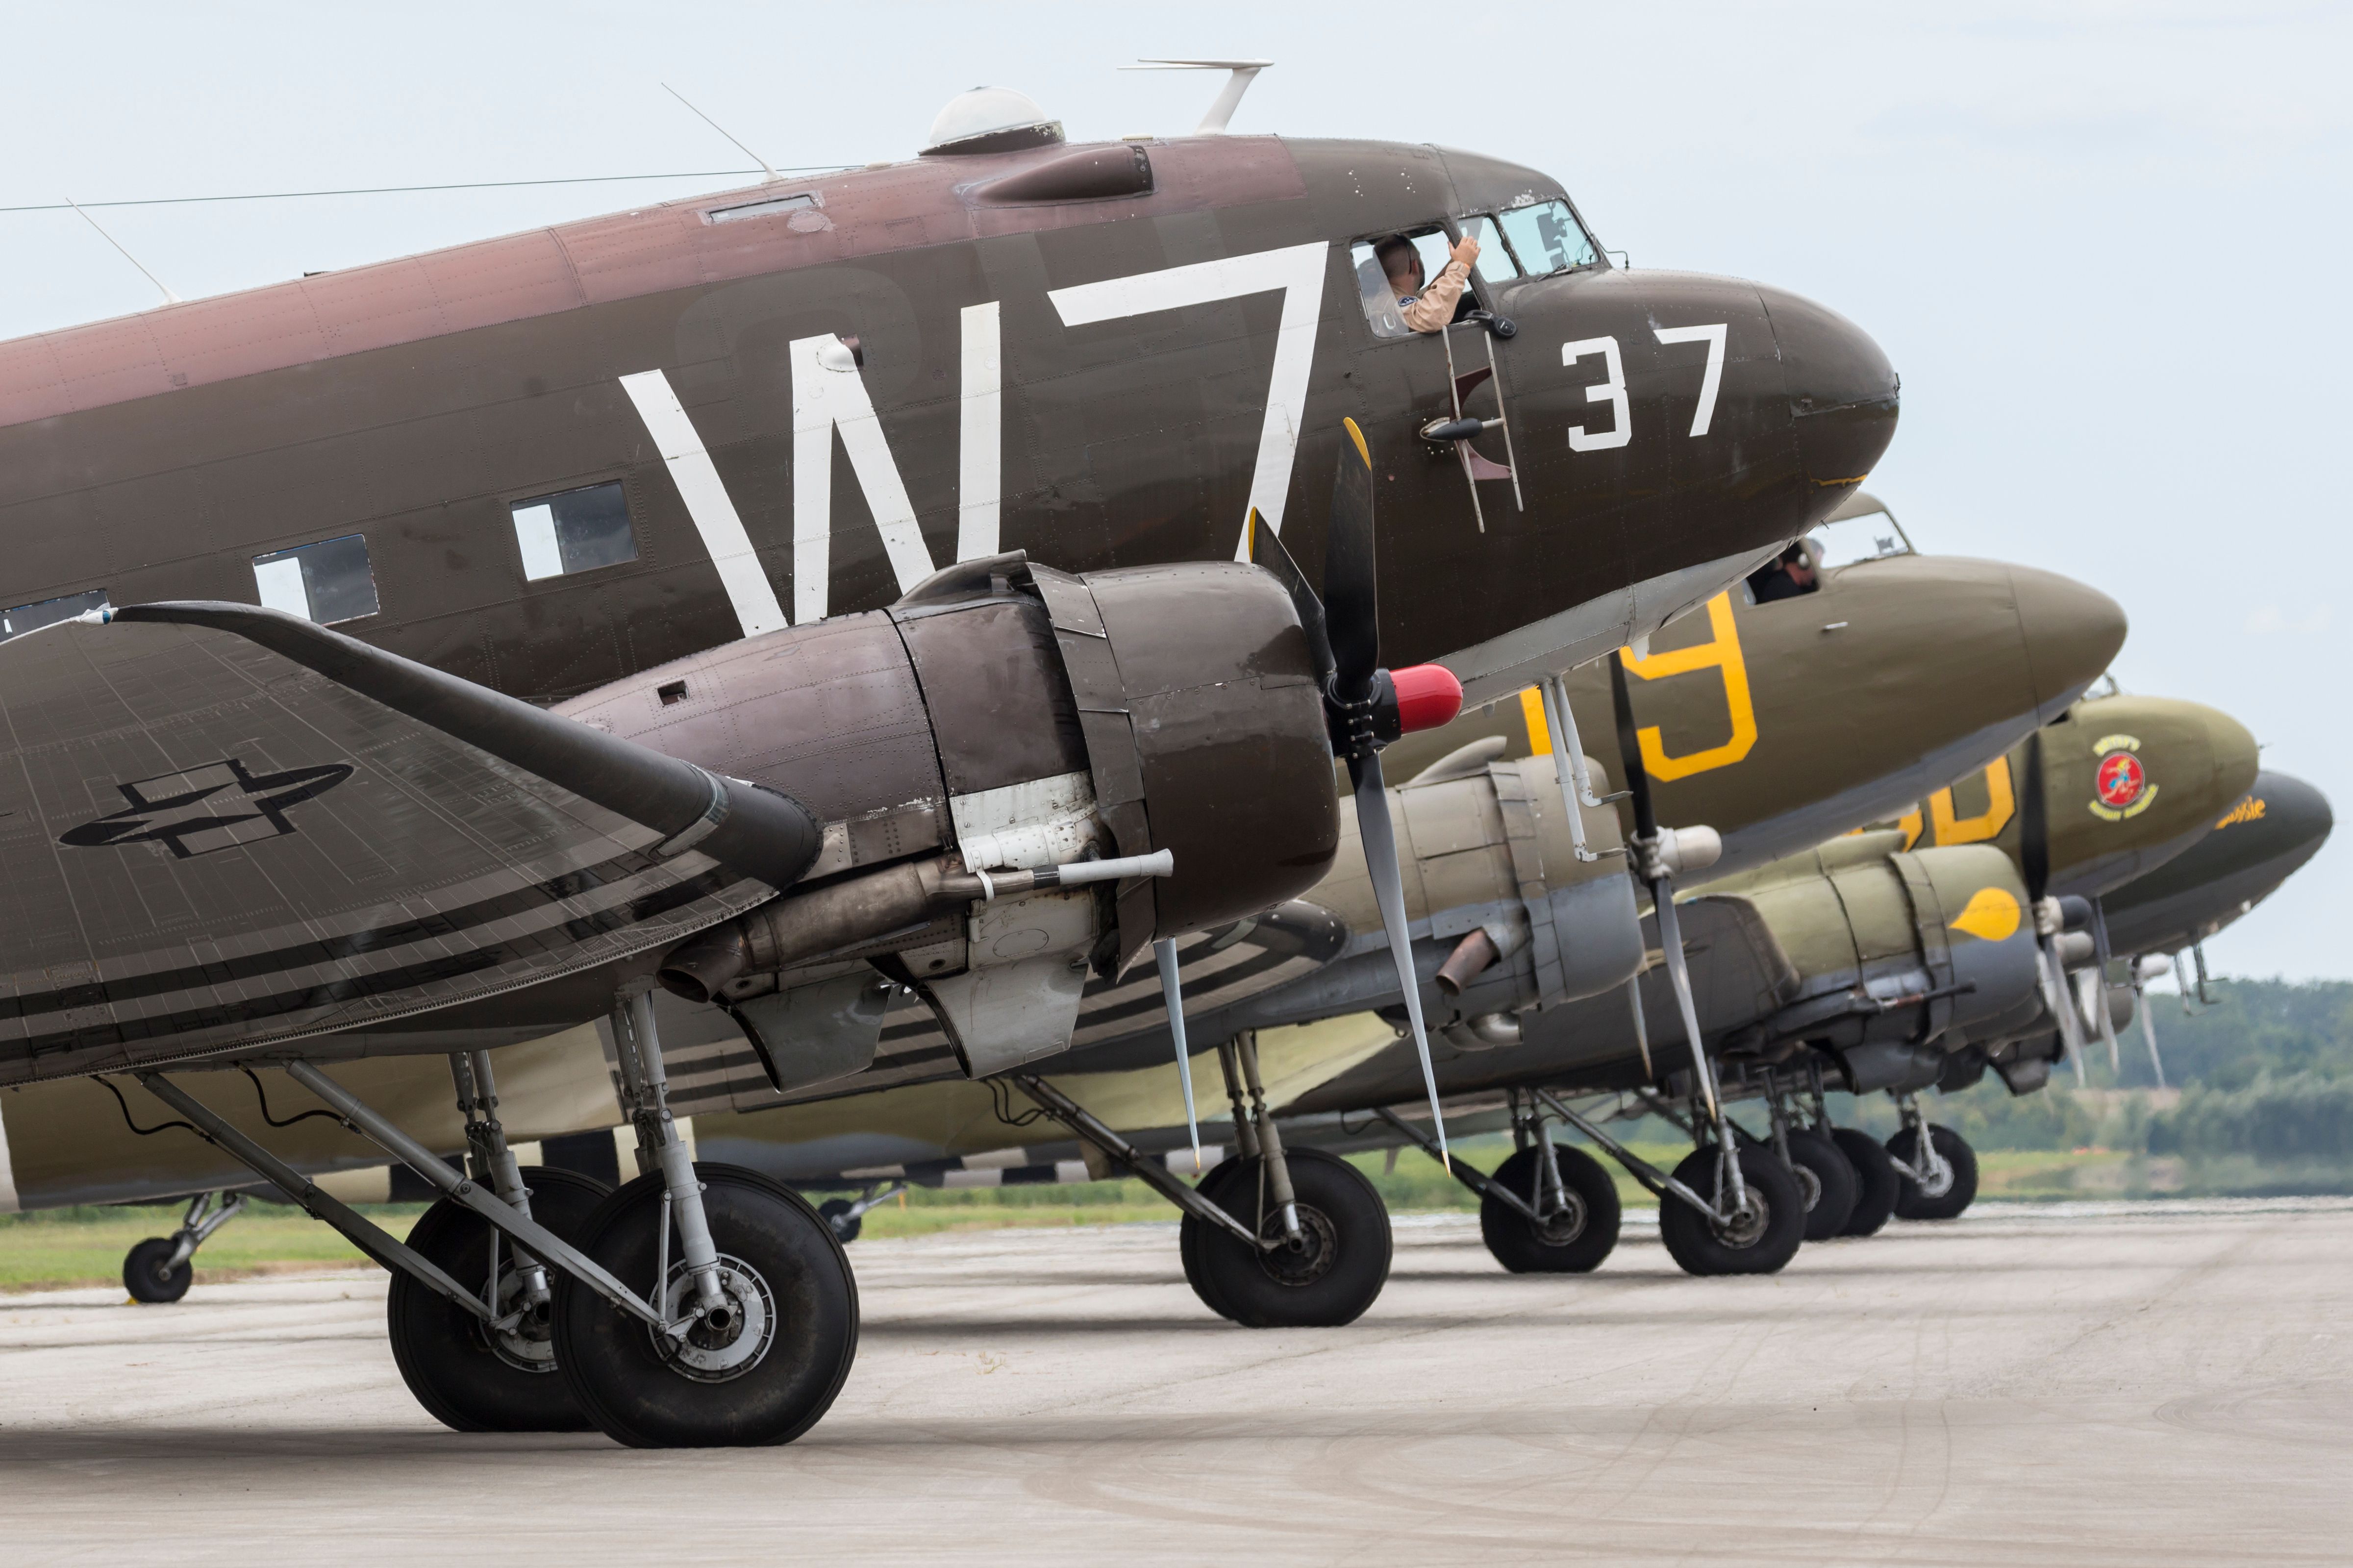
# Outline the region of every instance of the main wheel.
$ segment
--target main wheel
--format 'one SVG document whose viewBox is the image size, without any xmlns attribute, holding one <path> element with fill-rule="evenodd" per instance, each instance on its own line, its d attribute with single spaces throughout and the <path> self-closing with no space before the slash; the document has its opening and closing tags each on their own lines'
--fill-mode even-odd
<svg viewBox="0 0 2353 1568">
<path fill-rule="evenodd" d="M 1562 1210 L 1535 1224 L 1507 1204 L 1491 1195 L 1482 1197 L 1480 1213 L 1482 1236 L 1493 1257 L 1513 1273 L 1580 1273 L 1591 1271 L 1610 1253 L 1619 1239 L 1621 1214 L 1615 1184 L 1597 1161 L 1575 1146 L 1555 1145 L 1553 1154 L 1562 1182 Z M 1528 1148 L 1515 1152 L 1498 1167 L 1491 1179 L 1540 1210 L 1539 1149 Z"/>
<path fill-rule="evenodd" d="M 1978 1172 L 1973 1150 L 1960 1135 L 1943 1126 L 1930 1125 L 1929 1131 L 1935 1150 L 1942 1156 L 1946 1168 L 1937 1183 L 1925 1184 L 1899 1174 L 1900 1193 L 1894 1208 L 1897 1216 L 1915 1220 L 1940 1220 L 1957 1217 L 1969 1206 L 1978 1192 Z M 1887 1152 L 1895 1159 L 1915 1167 L 1921 1163 L 1915 1159 L 1916 1139 L 1915 1130 L 1905 1127 L 1887 1141 Z"/>
<path fill-rule="evenodd" d="M 1340 1326 L 1353 1321 L 1371 1305 L 1386 1281 L 1393 1252 L 1388 1210 L 1371 1183 L 1351 1164 L 1314 1149 L 1286 1152 L 1303 1240 L 1295 1246 L 1282 1240 L 1284 1223 L 1269 1195 L 1261 1214 L 1257 1159 L 1233 1161 L 1236 1171 L 1215 1189 L 1234 1200 L 1220 1205 L 1277 1245 L 1254 1249 L 1223 1230 L 1199 1226 L 1195 1244 L 1196 1289 L 1208 1305 L 1248 1327 Z"/>
<path fill-rule="evenodd" d="M 192 1258 L 171 1267 L 171 1259 L 178 1246 L 175 1238 L 153 1237 L 140 1241 L 126 1253 L 122 1268 L 122 1279 L 126 1290 L 135 1300 L 145 1304 L 166 1304 L 178 1301 L 189 1291 L 193 1279 Z"/>
<path fill-rule="evenodd" d="M 858 1344 L 859 1306 L 854 1277 L 830 1226 L 791 1189 L 754 1171 L 730 1164 L 697 1163 L 704 1211 L 717 1253 L 723 1312 L 698 1318 L 681 1338 L 657 1330 L 568 1278 L 554 1291 L 554 1342 L 560 1375 L 597 1428 L 633 1447 L 758 1446 L 786 1443 L 807 1430 L 828 1409 L 847 1377 Z M 664 1227 L 665 1190 L 659 1173 L 639 1177 L 614 1192 L 585 1222 L 579 1246 L 590 1258 L 675 1322 L 696 1312 L 696 1283 L 682 1257 L 675 1226 Z M 668 1231 L 667 1268 L 658 1276 L 657 1250 Z"/>
<path fill-rule="evenodd" d="M 1671 1194 L 1661 1198 L 1660 1215 L 1661 1238 L 1676 1263 L 1693 1276 L 1774 1273 L 1794 1258 L 1804 1237 L 1805 1208 L 1799 1181 L 1768 1148 L 1743 1147 L 1738 1152 L 1739 1167 L 1746 1193 L 1746 1204 L 1726 1223 L 1721 1225 Z M 1717 1152 L 1713 1146 L 1694 1151 L 1677 1166 L 1674 1176 L 1694 1192 L 1711 1199 L 1715 1192 Z"/>
<path fill-rule="evenodd" d="M 421 1405 L 444 1425 L 461 1432 L 586 1430 L 590 1425 L 557 1373 L 547 1311 L 528 1314 L 509 1331 L 495 1331 L 405 1272 L 396 1272 L 388 1297 L 387 1320 L 391 1347 L 402 1377 Z M 445 1196 L 414 1224 L 406 1243 L 461 1284 L 479 1291 L 486 1283 L 491 1245 L 489 1225 L 470 1209 Z M 521 1171 L 534 1222 L 576 1246 L 583 1224 L 609 1190 L 599 1181 L 572 1172 L 532 1165 Z M 522 1285 L 510 1244 L 501 1244 L 496 1299 L 510 1311 Z"/>
<path fill-rule="evenodd" d="M 1902 1183 L 1884 1146 L 1858 1129 L 1833 1128 L 1829 1136 L 1854 1168 L 1858 1180 L 1856 1202 L 1841 1234 L 1847 1237 L 1864 1237 L 1879 1232 L 1894 1212 Z"/>
<path fill-rule="evenodd" d="M 1859 1194 L 1860 1179 L 1852 1162 L 1831 1140 L 1810 1130 L 1791 1130 L 1788 1136 L 1788 1152 L 1802 1188 L 1809 1188 L 1804 1238 L 1808 1243 L 1827 1240 L 1841 1235 L 1852 1215 Z"/>
<path fill-rule="evenodd" d="M 1219 1233 L 1213 1227 L 1187 1213 L 1180 1223 L 1179 1243 L 1180 1258 L 1187 1280 L 1199 1299 L 1218 1315 L 1230 1320 L 1233 1314 L 1201 1266 L 1200 1258 L 1204 1237 Z M 1255 1211 L 1256 1199 L 1254 1188 L 1247 1193 L 1248 1203 L 1227 1201 L 1237 1173 L 1246 1168 L 1249 1180 L 1255 1184 L 1259 1167 L 1255 1158 L 1234 1158 L 1216 1164 L 1197 1182 L 1196 1192 L 1205 1199 L 1227 1209 L 1246 1222 Z"/>
</svg>

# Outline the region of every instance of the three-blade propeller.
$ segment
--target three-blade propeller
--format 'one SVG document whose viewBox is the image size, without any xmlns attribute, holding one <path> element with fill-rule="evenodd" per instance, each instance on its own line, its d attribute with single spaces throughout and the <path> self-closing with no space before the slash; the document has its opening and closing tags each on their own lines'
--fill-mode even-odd
<svg viewBox="0 0 2353 1568">
<path fill-rule="evenodd" d="M 1408 927 L 1401 871 L 1379 754 L 1380 747 L 1406 733 L 1449 722 L 1461 710 L 1461 688 L 1451 673 L 1436 665 L 1390 671 L 1380 667 L 1374 494 L 1368 448 L 1354 420 L 1346 420 L 1334 489 L 1323 595 L 1314 592 L 1278 536 L 1252 512 L 1249 535 L 1253 561 L 1274 574 L 1289 591 L 1310 642 L 1335 752 L 1348 765 L 1356 808 L 1360 839 L 1418 1053 L 1442 1160 L 1446 1158 L 1446 1140 Z"/>
</svg>

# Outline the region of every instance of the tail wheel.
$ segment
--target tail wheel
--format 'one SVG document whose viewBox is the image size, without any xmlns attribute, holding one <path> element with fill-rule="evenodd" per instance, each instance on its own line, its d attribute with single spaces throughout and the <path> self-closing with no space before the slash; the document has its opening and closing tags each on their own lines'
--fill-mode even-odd
<svg viewBox="0 0 2353 1568">
<path fill-rule="evenodd" d="M 1841 1234 L 1849 1237 L 1867 1237 L 1877 1233 L 1894 1214 L 1900 1195 L 1901 1179 L 1884 1146 L 1860 1130 L 1835 1127 L 1829 1135 L 1841 1152 L 1847 1156 L 1858 1177 L 1856 1203 Z"/>
<path fill-rule="evenodd" d="M 577 1431 L 591 1426 L 557 1373 L 549 1315 L 545 1308 L 504 1331 L 493 1330 L 405 1272 L 395 1273 L 386 1307 L 391 1348 L 405 1383 L 429 1415 L 457 1431 Z M 417 1221 L 406 1243 L 459 1282 L 480 1291 L 489 1284 L 490 1227 L 476 1213 L 445 1197 Z M 593 1178 L 554 1168 L 532 1166 L 522 1171 L 533 1220 L 563 1239 L 576 1244 L 584 1223 L 610 1189 Z M 511 1245 L 501 1245 L 496 1298 L 510 1311 L 522 1283 Z"/>
<path fill-rule="evenodd" d="M 145 1304 L 169 1304 L 184 1299 L 193 1281 L 193 1260 L 184 1260 L 174 1268 L 170 1261 L 178 1246 L 175 1238 L 153 1237 L 141 1241 L 129 1250 L 123 1261 L 122 1279 L 127 1292 L 135 1300 Z"/>
<path fill-rule="evenodd" d="M 554 1322 L 557 1363 L 567 1387 L 596 1426 L 621 1443 L 641 1447 L 775 1445 L 797 1438 L 823 1416 L 844 1384 L 858 1345 L 859 1305 L 854 1278 L 831 1226 L 791 1189 L 747 1168 L 698 1163 L 705 1215 L 719 1258 L 718 1285 L 726 1305 L 723 1322 L 703 1320 L 679 1337 L 653 1329 L 567 1277 L 555 1284 Z M 657 1279 L 666 1193 L 658 1173 L 625 1184 L 586 1218 L 578 1246 L 594 1260 L 674 1321 L 692 1310 L 696 1288 L 670 1226 L 668 1267 Z"/>
<path fill-rule="evenodd" d="M 1776 1273 L 1795 1256 L 1804 1237 L 1804 1196 L 1796 1178 L 1769 1150 L 1744 1146 L 1737 1156 L 1747 1199 L 1740 1210 L 1721 1224 L 1670 1194 L 1662 1198 L 1660 1212 L 1661 1238 L 1678 1265 L 1694 1276 Z M 1718 1153 L 1712 1146 L 1688 1155 L 1673 1172 L 1677 1180 L 1704 1197 L 1715 1194 Z"/>
<path fill-rule="evenodd" d="M 1939 1182 L 1932 1187 L 1899 1174 L 1900 1191 L 1894 1209 L 1897 1216 L 1915 1220 L 1939 1220 L 1957 1217 L 1970 1205 L 1978 1193 L 1978 1173 L 1974 1151 L 1960 1135 L 1947 1128 L 1933 1125 L 1928 1130 L 1936 1151 L 1941 1155 L 1946 1168 Z M 1905 1127 L 1888 1140 L 1886 1150 L 1894 1158 L 1917 1170 L 1924 1161 L 1915 1157 L 1917 1142 L 1915 1129 Z"/>
<path fill-rule="evenodd" d="M 1811 1186 L 1803 1237 L 1808 1242 L 1824 1241 L 1843 1234 L 1860 1194 L 1860 1179 L 1851 1160 L 1831 1139 L 1808 1130 L 1792 1130 L 1788 1136 L 1789 1156 L 1802 1184 Z"/>
<path fill-rule="evenodd" d="M 1301 1233 L 1296 1244 L 1286 1240 L 1282 1215 L 1260 1186 L 1260 1159 L 1232 1161 L 1235 1171 L 1214 1189 L 1221 1206 L 1276 1245 L 1252 1248 L 1222 1229 L 1198 1226 L 1193 1255 L 1197 1292 L 1217 1311 L 1247 1327 L 1332 1327 L 1351 1322 L 1369 1307 L 1385 1285 L 1393 1252 L 1388 1214 L 1372 1184 L 1351 1164 L 1314 1149 L 1286 1152 Z"/>
<path fill-rule="evenodd" d="M 1556 1144 L 1553 1152 L 1563 1187 L 1561 1207 L 1539 1225 L 1493 1195 L 1482 1198 L 1480 1213 L 1481 1232 L 1489 1250 L 1506 1269 L 1514 1273 L 1580 1273 L 1592 1271 L 1612 1251 L 1619 1238 L 1621 1216 L 1620 1199 L 1609 1173 L 1598 1162 L 1577 1147 Z M 1531 1148 L 1515 1152 L 1497 1168 L 1491 1180 L 1542 1210 L 1538 1149 Z"/>
</svg>

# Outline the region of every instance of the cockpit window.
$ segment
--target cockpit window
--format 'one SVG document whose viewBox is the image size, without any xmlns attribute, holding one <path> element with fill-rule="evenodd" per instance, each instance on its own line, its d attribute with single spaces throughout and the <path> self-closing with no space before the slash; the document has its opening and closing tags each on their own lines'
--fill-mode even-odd
<svg viewBox="0 0 2353 1568">
<path fill-rule="evenodd" d="M 1788 546 L 1780 554 L 1748 576 L 1746 582 L 1753 603 L 1760 605 L 1819 592 L 1820 575 L 1817 561 L 1805 540 Z"/>
<path fill-rule="evenodd" d="M 1480 258 L 1473 270 L 1483 282 L 1500 282 L 1511 280 L 1521 274 L 1507 246 L 1503 242 L 1494 218 L 1484 214 L 1461 218 L 1460 226 L 1464 235 L 1476 240 L 1481 248 Z"/>
<path fill-rule="evenodd" d="M 1832 570 L 1853 563 L 1916 552 L 1891 513 L 1883 509 L 1836 519 L 1817 527 L 1809 536 L 1824 570 Z"/>
<path fill-rule="evenodd" d="M 1552 200 L 1515 208 L 1501 215 L 1500 225 L 1523 271 L 1533 277 L 1594 264 L 1599 257 L 1594 246 L 1565 202 Z"/>
<path fill-rule="evenodd" d="M 1449 263 L 1452 243 L 1442 227 L 1432 226 L 1391 236 L 1380 236 L 1354 244 L 1351 250 L 1365 310 L 1375 335 L 1383 338 L 1408 338 L 1418 334 L 1405 321 L 1400 307 L 1401 294 L 1388 277 L 1377 250 L 1396 238 L 1409 243 L 1420 262 L 1424 279 L 1436 279 Z M 1462 294 L 1458 312 L 1477 307 L 1472 292 L 1466 289 Z"/>
</svg>

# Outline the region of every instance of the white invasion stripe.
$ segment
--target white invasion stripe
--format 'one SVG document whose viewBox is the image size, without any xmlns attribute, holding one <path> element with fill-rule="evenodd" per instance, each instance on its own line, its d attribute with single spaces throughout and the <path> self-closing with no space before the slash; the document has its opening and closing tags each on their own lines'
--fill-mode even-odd
<svg viewBox="0 0 2353 1568">
<path fill-rule="evenodd" d="M 786 626 L 786 618 L 704 445 L 662 372 L 659 369 L 621 376 L 620 382 L 659 448 L 719 575 L 746 637 Z"/>
<path fill-rule="evenodd" d="M 14 1097 L 0 1094 L 0 1213 L 15 1213 L 20 1210 L 19 1196 L 13 1172 L 13 1163 L 6 1135 L 5 1120 L 5 1106 Z"/>
<path fill-rule="evenodd" d="M 799 625 L 822 618 L 828 613 L 832 434 L 837 430 L 881 536 L 902 593 L 912 588 L 935 570 L 852 353 L 836 334 L 794 340 L 789 346 L 794 403 L 794 618 Z"/>
<path fill-rule="evenodd" d="M 957 561 L 995 554 L 1000 550 L 1002 377 L 999 305 L 993 300 L 962 310 L 962 366 Z"/>
<path fill-rule="evenodd" d="M 1283 294 L 1273 362 L 1249 502 L 1279 534 L 1303 421 L 1318 324 L 1328 242 L 1316 242 L 1051 290 L 1049 297 L 1069 327 L 1279 290 Z M 1243 528 L 1236 559 L 1248 560 L 1247 527 Z"/>
</svg>

